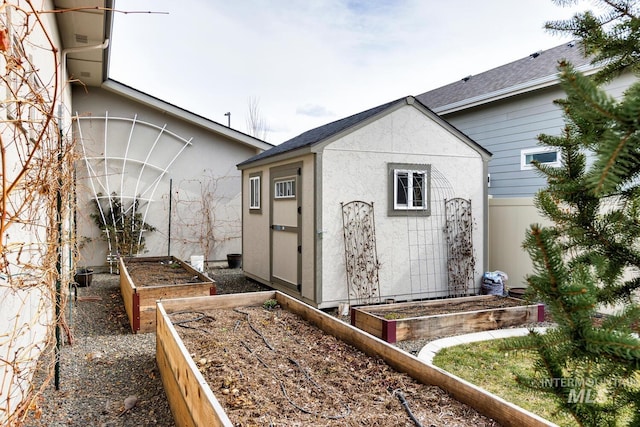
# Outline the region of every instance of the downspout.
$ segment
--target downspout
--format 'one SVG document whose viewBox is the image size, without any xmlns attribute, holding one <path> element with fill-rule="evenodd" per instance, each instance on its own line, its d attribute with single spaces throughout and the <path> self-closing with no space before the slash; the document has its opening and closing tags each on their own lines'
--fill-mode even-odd
<svg viewBox="0 0 640 427">
<path fill-rule="evenodd" d="M 64 111 L 64 89 L 67 83 L 67 65 L 66 67 L 68 53 L 69 54 L 81 52 L 97 49 L 104 50 L 109 46 L 110 41 L 107 37 L 102 44 L 78 47 L 63 49 L 61 52 L 61 75 L 63 80 L 64 78 L 63 90 L 61 91 L 63 99 L 59 106 L 59 121 L 60 147 L 62 151 L 62 123 Z M 70 263 L 69 267 L 70 271 L 74 268 Z M 71 255 L 68 260 L 72 260 Z"/>
<path fill-rule="evenodd" d="M 482 180 L 484 182 L 483 189 L 483 199 L 484 203 L 483 210 L 483 216 L 484 220 L 483 229 L 483 249 L 482 272 L 488 271 L 490 254 L 489 253 L 491 245 L 489 243 L 490 229 L 489 231 L 490 223 L 489 217 L 490 213 L 490 206 L 489 183 L 490 185 L 489 176 L 489 159 L 483 159 Z"/>
<path fill-rule="evenodd" d="M 78 47 L 64 49 L 61 54 L 62 56 L 61 66 L 62 66 L 61 74 L 65 80 L 65 84 L 67 83 L 66 78 L 67 80 L 66 62 L 68 54 L 77 53 L 96 49 L 105 50 L 109 45 L 109 39 L 107 38 L 102 44 Z"/>
<path fill-rule="evenodd" d="M 62 234 L 62 195 L 59 186 L 58 190 L 56 204 L 58 226 L 58 252 L 56 266 L 57 273 L 56 286 L 56 305 L 55 309 L 56 321 L 55 337 L 56 341 L 55 354 L 54 383 L 56 391 L 60 389 L 60 370 L 61 336 L 61 330 L 59 318 L 61 316 L 60 309 L 60 305 L 62 300 L 61 289 L 62 265 L 63 259 Z M 58 121 L 59 139 L 59 148 L 58 159 L 60 162 L 64 154 L 63 139 L 64 139 L 62 127 L 64 108 L 64 88 L 67 82 L 67 70 L 66 63 L 68 54 L 97 49 L 105 50 L 109 45 L 109 39 L 105 39 L 103 43 L 96 45 L 71 48 L 62 50 L 61 55 L 61 79 L 64 79 L 62 95 L 63 102 L 59 103 L 59 117 Z M 70 272 L 73 266 L 69 265 Z M 70 261 L 73 258 L 69 256 Z"/>
</svg>

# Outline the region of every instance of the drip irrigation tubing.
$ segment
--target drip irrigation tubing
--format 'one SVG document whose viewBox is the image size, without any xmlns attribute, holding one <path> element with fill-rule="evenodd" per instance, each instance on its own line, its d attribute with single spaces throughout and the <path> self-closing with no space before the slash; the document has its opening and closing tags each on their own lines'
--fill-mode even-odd
<svg viewBox="0 0 640 427">
<path fill-rule="evenodd" d="M 404 395 L 399 389 L 393 390 L 393 394 L 397 396 L 400 402 L 404 408 L 407 413 L 409 417 L 414 423 L 417 427 L 423 427 L 419 420 L 418 420 L 412 412 Z"/>
</svg>

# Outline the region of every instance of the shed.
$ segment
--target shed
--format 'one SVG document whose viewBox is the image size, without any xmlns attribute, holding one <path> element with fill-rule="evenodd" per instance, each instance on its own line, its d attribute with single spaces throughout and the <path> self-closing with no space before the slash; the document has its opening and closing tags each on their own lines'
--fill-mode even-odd
<svg viewBox="0 0 640 427">
<path fill-rule="evenodd" d="M 242 225 L 243 270 L 246 276 L 289 294 L 319 308 L 375 303 L 389 300 L 403 301 L 474 294 L 479 290 L 481 274 L 486 268 L 487 170 L 490 153 L 437 115 L 411 95 L 308 131 L 236 165 L 242 171 Z"/>
</svg>

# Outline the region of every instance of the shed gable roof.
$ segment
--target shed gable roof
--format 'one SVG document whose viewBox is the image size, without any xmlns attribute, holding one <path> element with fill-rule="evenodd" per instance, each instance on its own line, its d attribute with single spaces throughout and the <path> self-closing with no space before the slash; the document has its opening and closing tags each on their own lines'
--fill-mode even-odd
<svg viewBox="0 0 640 427">
<path fill-rule="evenodd" d="M 489 155 L 490 153 L 430 110 L 418 100 L 412 96 L 408 96 L 378 106 L 356 114 L 307 131 L 285 142 L 259 154 L 237 165 L 241 169 L 252 163 L 292 151 L 318 145 L 341 133 L 355 129 L 357 126 L 378 115 L 386 113 L 403 105 L 414 104 L 442 125 L 447 127 L 479 151 Z"/>
<path fill-rule="evenodd" d="M 356 114 L 330 123 L 310 130 L 303 133 L 253 157 L 239 164 L 239 166 L 298 149 L 310 146 L 325 140 L 351 127 L 356 125 L 396 104 L 403 102 L 405 97 L 370 109 Z"/>
<path fill-rule="evenodd" d="M 596 66 L 592 65 L 591 58 L 585 57 L 580 43 L 569 42 L 547 50 L 534 53 L 526 57 L 473 76 L 466 77 L 458 81 L 415 96 L 421 102 L 438 113 L 442 113 L 456 106 L 460 109 L 465 105 L 469 105 L 474 101 L 479 102 L 514 93 L 516 90 L 527 91 L 543 85 L 555 84 L 558 80 L 558 65 L 561 60 L 567 60 L 576 68 L 590 69 L 595 70 Z"/>
</svg>

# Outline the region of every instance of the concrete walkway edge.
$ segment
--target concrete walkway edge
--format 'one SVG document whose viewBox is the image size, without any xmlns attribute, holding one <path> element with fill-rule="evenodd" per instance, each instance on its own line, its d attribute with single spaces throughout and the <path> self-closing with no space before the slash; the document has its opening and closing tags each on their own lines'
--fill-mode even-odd
<svg viewBox="0 0 640 427">
<path fill-rule="evenodd" d="M 457 336 L 453 336 L 435 340 L 429 343 L 421 349 L 418 355 L 419 359 L 431 365 L 434 357 L 437 352 L 444 348 L 462 344 L 495 339 L 500 339 L 517 336 L 523 336 L 529 334 L 530 328 L 514 328 L 512 329 L 502 329 L 486 331 Z M 540 333 L 544 333 L 548 327 L 537 327 L 532 329 Z"/>
</svg>

